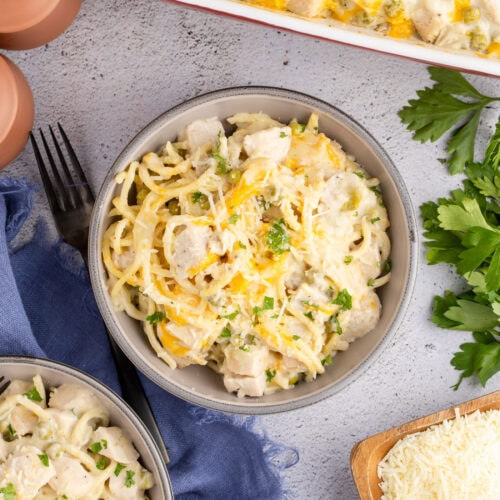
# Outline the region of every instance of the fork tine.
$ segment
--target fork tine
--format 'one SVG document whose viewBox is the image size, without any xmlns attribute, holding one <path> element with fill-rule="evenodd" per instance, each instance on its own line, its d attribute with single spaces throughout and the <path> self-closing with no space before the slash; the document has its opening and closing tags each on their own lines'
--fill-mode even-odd
<svg viewBox="0 0 500 500">
<path fill-rule="evenodd" d="M 55 183 L 55 189 L 56 195 L 62 203 L 60 205 L 62 210 L 66 210 L 70 206 L 70 201 L 63 183 L 58 169 L 56 165 L 52 154 L 42 130 L 40 128 L 39 131 L 45 151 L 47 157 L 49 162 Z"/>
<path fill-rule="evenodd" d="M 56 212 L 62 210 L 63 208 L 60 203 L 53 186 L 49 176 L 42 156 L 35 138 L 32 132 L 30 132 L 30 138 L 34 152 L 37 164 L 42 180 L 44 187 L 49 203 L 52 212 Z"/>
<path fill-rule="evenodd" d="M 4 384 L 0 386 L 0 395 L 7 389 L 11 382 L 10 380 L 7 380 Z M 1 376 L 0 379 L 0 383 L 3 382 L 3 381 L 5 377 L 3 376 Z"/>
<path fill-rule="evenodd" d="M 76 208 L 83 204 L 83 200 L 81 196 L 75 181 L 72 176 L 67 163 L 57 139 L 51 126 L 49 126 L 49 130 L 61 165 L 66 179 L 66 185 L 68 192 L 69 197 L 72 208 Z"/>
<path fill-rule="evenodd" d="M 66 147 L 69 154 L 70 159 L 74 168 L 80 179 L 87 194 L 89 201 L 94 202 L 95 198 L 93 194 L 87 179 L 79 161 L 64 130 L 58 121 L 57 125 Z"/>
</svg>

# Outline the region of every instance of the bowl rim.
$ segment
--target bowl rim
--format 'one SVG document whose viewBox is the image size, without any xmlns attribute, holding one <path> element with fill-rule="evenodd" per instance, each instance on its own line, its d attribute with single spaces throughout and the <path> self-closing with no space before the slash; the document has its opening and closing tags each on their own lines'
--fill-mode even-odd
<svg viewBox="0 0 500 500">
<path fill-rule="evenodd" d="M 298 91 L 269 86 L 237 86 L 211 91 L 185 101 L 160 114 L 135 135 L 114 161 L 106 176 L 98 193 L 92 214 L 89 232 L 89 269 L 92 286 L 100 312 L 110 332 L 122 350 L 142 373 L 165 390 L 186 401 L 205 407 L 229 413 L 236 413 L 252 415 L 270 414 L 293 410 L 321 401 L 340 391 L 358 379 L 380 355 L 396 334 L 406 313 L 414 288 L 418 263 L 418 236 L 415 216 L 409 193 L 401 175 L 388 155 L 372 134 L 354 119 L 335 106 L 320 99 Z M 408 250 L 408 270 L 400 304 L 389 327 L 383 337 L 362 362 L 330 386 L 287 402 L 260 402 L 260 398 L 235 398 L 234 403 L 215 399 L 187 390 L 161 375 L 141 359 L 126 340 L 117 324 L 113 319 L 114 310 L 107 304 L 107 291 L 101 286 L 99 269 L 100 255 L 99 231 L 102 225 L 105 196 L 118 171 L 131 161 L 131 152 L 160 126 L 194 107 L 224 98 L 252 96 L 274 97 L 295 102 L 321 111 L 334 117 L 363 139 L 376 154 L 395 185 L 403 207 L 409 233 Z"/>
<path fill-rule="evenodd" d="M 0 355 L 0 367 L 5 364 L 14 364 L 27 366 L 48 368 L 77 378 L 85 384 L 89 385 L 105 399 L 110 400 L 125 416 L 139 432 L 144 440 L 152 455 L 153 460 L 161 480 L 162 493 L 169 495 L 166 498 L 174 499 L 172 486 L 167 468 L 156 443 L 149 430 L 140 418 L 128 404 L 128 403 L 102 381 L 90 374 L 69 364 L 51 359 L 25 355 Z"/>
</svg>

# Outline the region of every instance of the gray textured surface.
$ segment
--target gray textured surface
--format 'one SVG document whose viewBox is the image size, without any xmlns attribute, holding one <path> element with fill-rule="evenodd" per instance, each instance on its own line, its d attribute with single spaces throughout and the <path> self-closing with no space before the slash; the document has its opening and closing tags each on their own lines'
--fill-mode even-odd
<svg viewBox="0 0 500 500">
<path fill-rule="evenodd" d="M 93 188 L 97 190 L 114 158 L 130 138 L 159 113 L 193 96 L 220 88 L 239 85 L 272 85 L 305 92 L 338 106 L 366 127 L 386 149 L 400 170 L 407 184 L 415 210 L 424 201 L 442 196 L 459 184 L 459 179 L 450 177 L 436 158 L 443 156 L 444 144 L 422 145 L 413 142 L 398 120 L 397 111 L 429 80 L 423 64 L 321 41 L 182 8 L 156 0 L 121 1 L 117 0 L 85 0 L 77 20 L 65 34 L 46 46 L 29 51 L 7 53 L 27 75 L 33 89 L 36 105 L 36 126 L 62 121 L 87 171 Z M 428 321 L 432 296 L 447 288 L 457 288 L 459 283 L 445 266 L 431 268 L 426 265 L 422 246 L 417 282 L 407 315 L 394 342 L 360 378 L 340 394 L 306 409 L 262 418 L 270 436 L 296 447 L 300 453 L 300 462 L 283 474 L 293 498 L 350 500 L 357 498 L 349 467 L 349 451 L 357 441 L 392 426 L 499 388 L 500 377 L 493 378 L 485 390 L 473 382 L 466 382 L 457 393 L 449 388 L 457 379 L 457 373 L 449 364 L 450 355 L 470 334 L 439 330 Z M 2 173 L 38 179 L 31 149 L 27 149 Z M 475 76 L 470 80 L 486 93 L 500 93 L 499 79 Z M 483 129 L 483 139 L 492 129 L 498 109 L 486 113 Z M 41 191 L 37 197 L 35 214 L 46 214 L 46 202 Z"/>
</svg>

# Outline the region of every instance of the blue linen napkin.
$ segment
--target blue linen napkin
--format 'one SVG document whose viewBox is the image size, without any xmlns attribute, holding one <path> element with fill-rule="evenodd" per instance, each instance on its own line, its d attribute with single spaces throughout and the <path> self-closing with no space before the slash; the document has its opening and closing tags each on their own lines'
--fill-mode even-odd
<svg viewBox="0 0 500 500">
<path fill-rule="evenodd" d="M 117 392 L 119 387 L 104 327 L 91 288 L 87 271 L 78 252 L 61 241 L 51 242 L 45 224 L 39 222 L 33 241 L 14 251 L 9 245 L 29 215 L 31 210 L 35 187 L 26 181 L 0 176 L 0 354 L 32 355 L 58 360 L 79 368 L 100 379 Z M 169 394 L 141 375 L 147 394 L 168 448 L 171 461 L 168 467 L 176 499 L 269 499 L 286 498 L 288 494 L 280 477 L 280 471 L 293 465 L 298 461 L 298 454 L 295 450 L 270 441 L 255 417 L 231 416 L 191 405 Z"/>
</svg>

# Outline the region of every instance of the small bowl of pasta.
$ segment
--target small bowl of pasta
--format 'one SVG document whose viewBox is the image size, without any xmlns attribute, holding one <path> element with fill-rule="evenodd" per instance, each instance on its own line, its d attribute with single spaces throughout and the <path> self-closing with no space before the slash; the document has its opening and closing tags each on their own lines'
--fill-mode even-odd
<svg viewBox="0 0 500 500">
<path fill-rule="evenodd" d="M 85 373 L 64 364 L 40 358 L 5 356 L 0 358 L 1 374 L 9 383 L 0 396 L 0 491 L 5 498 L 40 499 L 138 499 L 161 500 L 173 498 L 166 467 L 148 430 L 131 409 L 114 393 L 103 384 Z"/>
<path fill-rule="evenodd" d="M 409 298 L 415 275 L 415 222 L 405 185 L 390 159 L 369 133 L 340 110 L 313 97 L 287 90 L 263 87 L 248 87 L 223 90 L 200 96 L 161 115 L 135 137 L 116 160 L 104 182 L 91 219 L 89 255 L 91 280 L 101 312 L 113 337 L 138 368 L 163 388 L 193 403 L 224 411 L 253 414 L 288 410 L 309 404 L 341 390 L 363 371 L 395 334 Z"/>
</svg>

